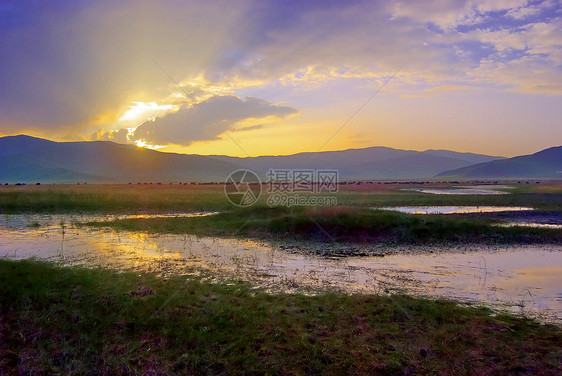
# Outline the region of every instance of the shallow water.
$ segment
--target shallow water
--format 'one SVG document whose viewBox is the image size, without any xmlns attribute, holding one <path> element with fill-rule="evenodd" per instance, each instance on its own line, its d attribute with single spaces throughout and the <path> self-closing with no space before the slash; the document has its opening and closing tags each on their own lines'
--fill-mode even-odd
<svg viewBox="0 0 562 376">
<path fill-rule="evenodd" d="M 396 211 L 409 214 L 457 214 L 480 213 L 515 211 L 527 211 L 534 210 L 533 208 L 523 207 L 507 207 L 485 206 L 407 206 L 405 207 L 396 207 L 374 208 L 375 209 Z"/>
<path fill-rule="evenodd" d="M 500 185 L 489 186 L 491 185 L 480 185 L 478 186 L 458 186 L 450 188 L 418 188 L 404 189 L 406 190 L 419 192 L 424 193 L 442 195 L 498 195 L 509 194 L 508 190 L 514 187 L 510 186 Z"/>
<path fill-rule="evenodd" d="M 562 229 L 562 224 L 539 223 L 536 222 L 507 222 L 509 223 L 504 223 L 496 224 L 494 225 L 501 227 L 527 227 L 536 228 L 557 229 Z"/>
<path fill-rule="evenodd" d="M 67 265 L 105 266 L 121 270 L 151 271 L 166 274 L 191 274 L 198 271 L 210 271 L 217 279 L 240 278 L 272 290 L 293 291 L 303 288 L 334 288 L 349 292 L 383 293 L 400 291 L 421 296 L 440 297 L 487 304 L 514 312 L 521 312 L 548 321 L 562 322 L 562 285 L 559 280 L 562 273 L 562 247 L 528 247 L 466 250 L 450 249 L 408 249 L 408 254 L 394 254 L 383 257 L 362 257 L 330 258 L 287 251 L 275 246 L 255 241 L 178 235 L 157 235 L 101 229 L 76 228 L 72 223 L 101 219 L 93 216 L 52 216 L 0 215 L 0 257 L 19 259 L 34 257 L 60 262 Z M 41 227 L 28 227 L 37 222 Z"/>
</svg>

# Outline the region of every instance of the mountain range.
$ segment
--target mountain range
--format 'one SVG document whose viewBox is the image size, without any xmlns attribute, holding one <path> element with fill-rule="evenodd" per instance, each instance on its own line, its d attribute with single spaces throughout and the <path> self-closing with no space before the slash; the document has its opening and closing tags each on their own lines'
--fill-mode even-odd
<svg viewBox="0 0 562 376">
<path fill-rule="evenodd" d="M 530 155 L 526 155 L 502 160 L 498 160 L 477 164 L 443 172 L 436 176 L 441 177 L 468 178 L 529 178 L 552 179 L 562 179 L 562 146 L 559 146 L 546 149 Z"/>
<path fill-rule="evenodd" d="M 507 159 L 502 157 L 442 150 L 427 150 L 422 152 L 381 147 L 310 153 L 302 153 L 286 156 L 266 156 L 241 158 L 218 155 L 208 156 L 168 153 L 105 141 L 55 142 L 24 135 L 0 137 L 0 182 L 8 183 L 23 182 L 107 182 L 112 183 L 135 182 L 223 182 L 230 173 L 241 168 L 250 169 L 265 179 L 268 169 L 338 169 L 340 180 L 424 179 L 435 176 L 451 178 L 456 177 L 504 177 L 561 178 L 562 147 L 548 149 L 532 155 Z"/>
<path fill-rule="evenodd" d="M 240 167 L 204 156 L 164 153 L 134 146 L 104 141 L 80 142 L 55 142 L 23 135 L 0 138 L 0 182 L 122 182 L 141 181 L 207 181 L 211 178 L 227 176 Z"/>
<path fill-rule="evenodd" d="M 249 158 L 242 158 L 222 156 L 212 156 L 212 158 L 240 166 L 244 168 L 264 174 L 270 169 L 337 169 L 341 179 L 409 179 L 430 177 L 447 170 L 473 165 L 479 163 L 502 159 L 504 158 L 468 153 L 460 153 L 443 150 L 429 150 L 421 152 L 408 150 L 402 150 L 383 147 L 370 147 L 361 149 L 351 149 L 340 151 L 302 153 L 285 156 L 265 156 Z"/>
</svg>

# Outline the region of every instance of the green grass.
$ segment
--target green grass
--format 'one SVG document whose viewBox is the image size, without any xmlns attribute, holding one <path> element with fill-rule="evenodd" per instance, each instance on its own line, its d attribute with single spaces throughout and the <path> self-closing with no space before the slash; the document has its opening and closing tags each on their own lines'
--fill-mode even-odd
<svg viewBox="0 0 562 376">
<path fill-rule="evenodd" d="M 224 195 L 224 188 L 222 184 L 212 185 L 157 185 L 87 185 L 0 186 L 0 213 L 67 213 L 84 212 L 107 213 L 153 213 L 212 210 L 228 210 L 233 208 Z M 562 183 L 550 183 L 535 185 L 517 185 L 512 194 L 491 196 L 434 195 L 402 190 L 413 186 L 400 184 L 370 184 L 358 186 L 341 185 L 339 193 L 334 194 L 339 205 L 361 207 L 379 207 L 413 205 L 461 205 L 528 206 L 543 210 L 562 211 Z M 258 204 L 264 205 L 268 195 L 264 192 Z M 451 185 L 437 185 L 445 188 Z"/>
<path fill-rule="evenodd" d="M 410 185 L 371 185 L 355 187 L 342 186 L 336 196 L 339 204 L 349 206 L 372 207 L 405 206 L 502 206 L 533 207 L 540 210 L 562 210 L 562 183 L 547 183 L 538 185 L 514 185 L 513 189 L 508 190 L 511 194 L 501 195 L 439 195 L 408 191 Z M 436 185 L 428 184 L 417 188 L 450 188 L 458 184 L 446 185 Z"/>
<path fill-rule="evenodd" d="M 21 187 L 11 186 L 5 187 L 0 185 L 0 213 L 73 213 L 77 212 L 94 213 L 157 213 L 168 212 L 224 210 L 231 206 L 224 194 L 222 185 L 210 186 L 188 185 L 87 185 L 25 186 Z"/>
<path fill-rule="evenodd" d="M 492 220 L 487 218 L 477 218 L 448 215 L 411 215 L 395 212 L 345 207 L 311 208 L 251 207 L 218 214 L 213 216 L 188 218 L 150 218 L 117 220 L 109 222 L 96 222 L 86 223 L 87 226 L 100 227 L 108 226 L 120 230 L 181 234 L 186 233 L 209 236 L 234 236 L 281 240 L 312 240 L 328 242 L 340 242 L 392 244 L 448 244 L 467 243 L 490 244 L 520 244 L 539 243 L 562 244 L 562 230 L 556 229 L 525 228 L 515 227 L 508 228 L 492 226 Z"/>
<path fill-rule="evenodd" d="M 537 374 L 560 374 L 562 361 L 562 333 L 560 327 L 540 324 L 532 320 L 503 314 L 495 315 L 485 308 L 462 307 L 454 303 L 440 300 L 435 301 L 405 296 L 348 295 L 328 292 L 313 296 L 265 293 L 240 282 L 210 284 L 197 277 L 172 277 L 165 279 L 149 274 L 118 273 L 101 269 L 64 268 L 42 262 L 0 260 L 0 374 L 153 374 L 306 375 L 375 374 L 515 374 L 526 371 Z"/>
</svg>

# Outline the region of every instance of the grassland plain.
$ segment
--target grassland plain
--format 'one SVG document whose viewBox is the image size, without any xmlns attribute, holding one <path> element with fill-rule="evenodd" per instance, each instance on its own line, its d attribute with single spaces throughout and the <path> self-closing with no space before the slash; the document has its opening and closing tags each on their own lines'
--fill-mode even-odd
<svg viewBox="0 0 562 376">
<path fill-rule="evenodd" d="M 84 184 L 80 185 L 0 186 L 0 213 L 103 213 L 159 213 L 189 211 L 219 210 L 229 208 L 230 204 L 225 196 L 222 185 L 172 185 L 168 184 L 132 185 L 107 184 L 101 185 Z"/>
<path fill-rule="evenodd" d="M 102 269 L 69 268 L 38 261 L 0 261 L 0 374 L 96 374 L 107 375 L 144 374 L 148 375 L 193 374 L 264 374 L 295 375 L 320 374 L 330 375 L 349 374 L 524 374 L 553 375 L 562 373 L 562 332 L 558 326 L 540 324 L 530 319 L 492 313 L 489 309 L 463 306 L 447 301 L 422 299 L 399 295 L 350 295 L 328 292 L 309 295 L 297 294 L 269 294 L 237 281 L 211 283 L 201 276 L 177 276 L 164 279 L 152 274 L 119 273 Z"/>
<path fill-rule="evenodd" d="M 562 373 L 562 333 L 560 327 L 442 300 L 429 300 L 400 295 L 348 295 L 324 290 L 303 294 L 268 293 L 238 281 L 211 283 L 212 276 L 174 276 L 165 278 L 152 274 L 122 273 L 101 269 L 69 268 L 32 260 L 22 261 L 0 260 L 0 374 L 381 374 L 527 374 L 550 375 Z M 401 190 L 412 186 L 400 184 L 357 184 L 343 186 L 337 194 L 340 206 L 323 208 L 267 208 L 264 197 L 255 207 L 235 210 L 225 197 L 222 185 L 134 185 L 1 186 L 0 191 L 0 213 L 97 213 L 102 214 L 171 213 L 201 211 L 221 211 L 219 215 L 196 218 L 150 218 L 88 224 L 135 231 L 288 239 L 315 239 L 321 241 L 426 244 L 465 242 L 536 242 L 561 244 L 561 230 L 493 227 L 495 216 L 416 216 L 369 209 L 375 207 L 415 205 L 466 205 L 529 206 L 558 215 L 562 210 L 562 184 L 516 185 L 511 194 L 495 196 L 441 196 Z"/>
<path fill-rule="evenodd" d="M 266 194 L 252 208 L 240 209 L 230 204 L 225 195 L 222 184 L 157 184 L 0 186 L 0 213 L 99 213 L 103 214 L 170 213 L 201 211 L 222 211 L 219 215 L 202 218 L 140 218 L 88 224 L 92 226 L 108 226 L 121 230 L 166 233 L 186 233 L 214 236 L 240 236 L 264 239 L 368 243 L 389 244 L 489 244 L 562 244 L 562 229 L 504 228 L 493 226 L 500 215 L 481 215 L 415 216 L 371 210 L 376 207 L 433 205 L 508 206 L 529 206 L 558 219 L 562 216 L 562 183 L 551 182 L 538 184 L 513 183 L 507 195 L 435 195 L 406 190 L 415 187 L 450 187 L 458 184 L 434 183 L 430 184 L 383 183 L 344 184 L 336 195 L 339 207 L 302 208 L 266 207 Z"/>
<path fill-rule="evenodd" d="M 131 213 L 163 213 L 172 212 L 229 210 L 233 207 L 224 194 L 223 184 L 176 184 L 88 185 L 54 185 L 0 186 L 0 213 Z M 408 188 L 423 187 L 450 187 L 458 184 L 447 183 L 417 184 L 407 184 L 403 182 L 388 184 L 379 183 L 367 184 L 351 184 L 341 185 L 339 191 L 335 195 L 339 204 L 344 206 L 373 207 L 432 205 L 460 205 L 531 206 L 540 210 L 562 211 L 562 182 L 549 182 L 538 184 L 512 184 L 511 194 L 501 195 L 436 195 L 404 190 Z M 264 194 L 258 203 L 264 206 L 268 195 Z"/>
</svg>

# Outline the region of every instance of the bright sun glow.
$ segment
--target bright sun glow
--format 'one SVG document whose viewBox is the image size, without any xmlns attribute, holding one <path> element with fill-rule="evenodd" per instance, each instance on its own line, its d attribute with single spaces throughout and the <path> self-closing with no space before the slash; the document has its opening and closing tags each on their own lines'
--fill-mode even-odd
<svg viewBox="0 0 562 376">
<path fill-rule="evenodd" d="M 137 147 L 146 148 L 154 150 L 157 150 L 162 148 L 166 146 L 162 145 L 152 145 L 146 142 L 146 140 L 142 139 L 140 140 L 138 140 L 134 141 L 134 142 Z"/>
<path fill-rule="evenodd" d="M 144 122 L 150 119 L 157 117 L 162 116 L 168 112 L 177 110 L 177 106 L 173 105 L 160 105 L 155 102 L 135 102 L 121 117 L 118 121 L 136 121 L 140 123 Z"/>
</svg>

